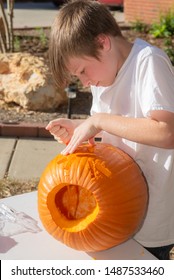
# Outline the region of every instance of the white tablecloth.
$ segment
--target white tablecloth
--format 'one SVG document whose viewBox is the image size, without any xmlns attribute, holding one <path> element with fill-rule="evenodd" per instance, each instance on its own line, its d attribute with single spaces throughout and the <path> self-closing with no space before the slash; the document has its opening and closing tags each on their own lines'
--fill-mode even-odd
<svg viewBox="0 0 174 280">
<path fill-rule="evenodd" d="M 33 233 L 28 231 L 22 233 L 9 236 L 4 236 L 0 235 L 0 259 L 3 260 L 7 259 L 10 260 L 67 260 L 88 260 L 92 259 L 105 260 L 119 260 L 123 259 L 128 260 L 140 260 L 142 259 L 151 260 L 156 258 L 153 256 L 134 240 L 132 239 L 122 244 L 108 250 L 103 251 L 99 252 L 89 253 L 77 251 L 68 247 L 54 239 L 54 238 L 45 231 L 39 219 L 37 208 L 37 191 L 29 193 L 2 199 L 0 199 L 0 205 L 4 204 L 14 209 L 19 212 L 22 212 L 31 217 L 35 221 L 36 225 L 40 228 L 40 232 Z M 12 226 L 11 231 L 15 231 L 15 224 L 11 223 L 11 228 Z"/>
</svg>

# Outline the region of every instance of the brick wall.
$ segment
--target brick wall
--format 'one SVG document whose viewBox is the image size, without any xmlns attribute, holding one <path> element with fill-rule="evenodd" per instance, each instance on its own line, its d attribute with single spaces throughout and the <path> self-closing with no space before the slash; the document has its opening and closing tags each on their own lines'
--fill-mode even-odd
<svg viewBox="0 0 174 280">
<path fill-rule="evenodd" d="M 129 22 L 133 22 L 140 21 L 149 24 L 159 21 L 160 14 L 163 13 L 167 12 L 170 8 L 174 10 L 174 0 L 124 0 L 124 5 L 125 21 Z"/>
</svg>

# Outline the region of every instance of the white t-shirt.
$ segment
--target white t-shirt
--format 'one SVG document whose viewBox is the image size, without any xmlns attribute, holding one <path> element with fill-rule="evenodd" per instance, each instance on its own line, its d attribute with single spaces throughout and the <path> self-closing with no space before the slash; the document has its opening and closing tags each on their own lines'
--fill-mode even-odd
<svg viewBox="0 0 174 280">
<path fill-rule="evenodd" d="M 93 102 L 91 110 L 91 114 L 103 112 L 137 118 L 148 117 L 152 110 L 164 110 L 174 112 L 174 71 L 169 59 L 163 51 L 153 46 L 142 40 L 137 39 L 134 44 L 130 53 L 127 59 L 121 68 L 113 84 L 108 87 L 98 87 L 92 86 L 91 89 L 93 97 Z M 102 141 L 116 146 L 128 153 L 135 160 L 142 170 L 148 183 L 149 191 L 149 202 L 147 214 L 142 227 L 134 237 L 138 242 L 147 247 L 156 247 L 163 246 L 174 243 L 174 149 L 164 149 L 136 143 L 110 134 L 103 131 Z"/>
</svg>

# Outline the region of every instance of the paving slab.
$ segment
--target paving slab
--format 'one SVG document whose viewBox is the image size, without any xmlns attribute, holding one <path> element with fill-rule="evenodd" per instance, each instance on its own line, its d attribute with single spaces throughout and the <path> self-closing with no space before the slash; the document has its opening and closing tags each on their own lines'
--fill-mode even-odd
<svg viewBox="0 0 174 280">
<path fill-rule="evenodd" d="M 13 138 L 0 137 L 0 179 L 3 179 L 5 175 L 7 170 L 8 170 L 8 165 L 9 167 L 11 157 L 13 153 L 16 143 L 17 139 Z"/>
<path fill-rule="evenodd" d="M 23 3 L 16 3 L 14 7 L 14 27 L 15 29 L 22 28 L 27 28 L 46 27 L 50 27 L 58 11 L 52 2 L 46 3 L 39 3 L 25 2 Z"/>
<path fill-rule="evenodd" d="M 40 139 L 32 138 L 24 139 L 22 138 L 18 140 L 9 169 L 8 176 L 10 178 L 21 180 L 39 179 L 43 171 L 48 163 L 58 154 L 62 151 L 65 146 L 66 145 L 60 144 L 55 140 L 45 139 Z"/>
<path fill-rule="evenodd" d="M 42 28 L 50 27 L 52 24 L 54 19 L 58 12 L 58 8 L 56 8 L 52 2 L 46 2 L 40 3 L 24 1 L 24 2 L 15 3 L 14 8 L 14 16 L 13 23 L 14 29 L 29 28 L 44 27 Z M 113 13 L 118 23 L 120 23 L 124 22 L 124 13 L 118 10 L 119 11 L 114 11 Z"/>
</svg>

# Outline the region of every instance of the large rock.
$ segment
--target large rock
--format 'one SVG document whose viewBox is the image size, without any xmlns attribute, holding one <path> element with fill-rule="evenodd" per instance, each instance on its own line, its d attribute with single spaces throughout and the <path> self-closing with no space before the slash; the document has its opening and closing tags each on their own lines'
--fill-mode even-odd
<svg viewBox="0 0 174 280">
<path fill-rule="evenodd" d="M 27 53 L 15 53 L 13 54 L 0 54 L 0 98 L 7 102 L 14 102 L 18 104 L 24 108 L 30 110 L 40 110 L 45 111 L 52 110 L 56 108 L 66 100 L 66 95 L 64 91 L 56 88 L 54 84 L 47 65 L 45 64 L 43 59 L 38 57 L 33 56 Z"/>
</svg>

